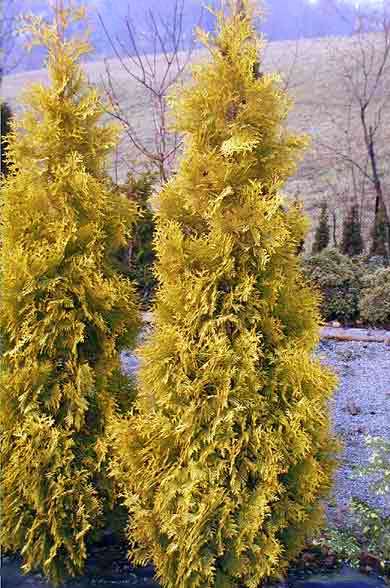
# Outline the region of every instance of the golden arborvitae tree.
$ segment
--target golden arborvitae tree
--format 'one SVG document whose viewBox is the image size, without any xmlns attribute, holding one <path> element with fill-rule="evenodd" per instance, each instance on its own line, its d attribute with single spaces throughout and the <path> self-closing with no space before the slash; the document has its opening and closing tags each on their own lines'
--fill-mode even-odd
<svg viewBox="0 0 390 588">
<path fill-rule="evenodd" d="M 337 445 L 329 427 L 328 400 L 335 386 L 335 377 L 311 355 L 319 337 L 318 299 L 302 278 L 297 251 L 306 230 L 306 221 L 297 207 L 286 208 L 280 191 L 284 181 L 292 174 L 305 139 L 287 132 L 284 126 L 291 103 L 273 75 L 258 74 L 259 44 L 253 27 L 251 2 L 244 0 L 242 9 L 217 12 L 217 34 L 199 34 L 212 59 L 193 69 L 193 83 L 172 99 L 178 128 L 185 136 L 185 151 L 177 173 L 164 187 L 157 200 L 156 270 L 160 283 L 154 315 L 154 331 L 141 349 L 140 388 L 133 413 L 111 425 L 116 458 L 111 471 L 122 486 L 130 516 L 131 559 L 138 564 L 152 559 L 164 587 L 257 586 L 265 578 L 283 573 L 291 560 L 322 521 L 321 500 L 330 489 Z"/>
<path fill-rule="evenodd" d="M 24 113 L 13 125 L 8 148 L 9 175 L 1 190 L 2 209 L 0 266 L 1 270 L 0 324 L 3 347 L 0 376 L 1 483 L 1 543 L 6 549 L 21 551 L 26 571 L 40 567 L 53 583 L 81 571 L 86 555 L 86 539 L 92 529 L 104 525 L 111 507 L 115 488 L 107 474 L 106 426 L 113 413 L 130 406 L 131 384 L 120 375 L 119 349 L 132 345 L 138 329 L 139 313 L 133 286 L 113 269 L 116 252 L 128 241 L 135 215 L 126 198 L 112 188 L 105 171 L 105 160 L 116 143 L 117 129 L 98 123 L 104 112 L 99 95 L 88 83 L 78 61 L 89 49 L 88 40 L 74 37 L 66 40 L 67 28 L 83 16 L 83 10 L 57 9 L 55 24 L 49 24 L 38 18 L 31 18 L 29 29 L 34 42 L 47 46 L 49 85 L 34 85 L 26 95 Z"/>
</svg>

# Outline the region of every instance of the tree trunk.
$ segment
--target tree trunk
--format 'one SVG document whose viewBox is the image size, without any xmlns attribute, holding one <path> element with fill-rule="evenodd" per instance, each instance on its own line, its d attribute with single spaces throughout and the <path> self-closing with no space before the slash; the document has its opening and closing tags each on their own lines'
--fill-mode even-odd
<svg viewBox="0 0 390 588">
<path fill-rule="evenodd" d="M 360 115 L 364 133 L 365 141 L 367 149 L 372 172 L 372 176 L 375 192 L 375 203 L 374 224 L 372 234 L 373 243 L 372 241 L 371 254 L 374 255 L 387 256 L 388 252 L 389 238 L 389 229 L 390 223 L 384 200 L 381 179 L 378 171 L 377 160 L 375 149 L 374 131 L 372 127 L 367 128 L 366 111 L 364 105 L 361 109 Z"/>
</svg>

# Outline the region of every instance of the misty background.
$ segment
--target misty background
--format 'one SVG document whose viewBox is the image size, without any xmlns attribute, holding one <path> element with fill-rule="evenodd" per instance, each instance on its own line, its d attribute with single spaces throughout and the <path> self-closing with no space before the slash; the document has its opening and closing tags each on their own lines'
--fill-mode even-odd
<svg viewBox="0 0 390 588">
<path fill-rule="evenodd" d="M 349 36 L 354 32 L 355 26 L 356 2 L 348 0 L 267 0 L 259 4 L 263 6 L 264 18 L 259 21 L 259 29 L 269 41 L 290 40 L 305 38 L 317 38 L 333 36 Z M 96 60 L 113 56 L 112 46 L 101 24 L 100 18 L 113 39 L 126 36 L 126 18 L 131 21 L 139 36 L 138 45 L 142 52 L 148 53 L 153 51 L 147 31 L 147 16 L 151 11 L 156 19 L 168 23 L 172 20 L 175 0 L 86 0 L 82 3 L 88 5 L 92 34 L 91 40 L 95 50 L 89 59 Z M 207 30 L 212 30 L 214 18 L 207 9 L 207 5 L 217 7 L 220 0 L 205 2 L 201 0 L 178 0 L 179 4 L 183 4 L 184 10 L 183 26 L 185 42 L 189 44 L 194 40 L 194 28 L 198 23 Z M 36 47 L 29 55 L 24 51 L 22 39 L 13 39 L 13 72 L 37 69 L 42 68 L 45 52 Z M 50 13 L 49 2 L 40 0 L 8 0 L 7 11 L 12 10 L 17 15 L 28 12 L 48 17 Z M 358 3 L 363 9 L 372 10 L 375 2 L 368 0 Z"/>
</svg>

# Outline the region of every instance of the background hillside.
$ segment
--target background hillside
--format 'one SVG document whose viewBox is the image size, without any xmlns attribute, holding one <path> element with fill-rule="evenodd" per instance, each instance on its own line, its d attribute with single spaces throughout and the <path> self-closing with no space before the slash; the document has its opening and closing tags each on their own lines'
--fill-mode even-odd
<svg viewBox="0 0 390 588">
<path fill-rule="evenodd" d="M 318 0 L 314 2 L 309 0 L 265 0 L 262 4 L 265 17 L 261 25 L 262 31 L 268 40 L 288 40 L 300 38 L 312 38 L 326 36 L 343 36 L 350 35 L 354 26 L 354 8 L 351 0 Z M 95 56 L 112 57 L 112 47 L 102 29 L 99 19 L 99 14 L 112 35 L 119 35 L 125 33 L 124 21 L 129 16 L 140 31 L 145 26 L 145 15 L 151 11 L 159 19 L 170 20 L 175 0 L 146 0 L 120 1 L 112 2 L 107 0 L 74 0 L 78 3 L 87 4 L 89 8 L 93 43 L 96 50 Z M 213 23 L 213 17 L 204 6 L 218 6 L 220 0 L 178 0 L 184 7 L 184 18 L 183 22 L 185 35 L 188 40 L 192 39 L 194 26 L 200 22 L 206 30 L 211 30 Z M 2 9 L 4 14 L 8 13 L 18 15 L 27 12 L 44 16 L 49 14 L 48 2 L 44 0 L 6 0 Z M 13 48 L 18 71 L 40 69 L 44 53 L 36 48 L 30 55 L 24 55 L 21 40 Z M 145 34 L 142 44 L 143 52 L 150 52 L 153 48 L 149 37 Z M 365 0 L 364 4 L 371 5 L 372 0 Z"/>
<path fill-rule="evenodd" d="M 303 39 L 298 42 L 292 41 L 270 42 L 265 49 L 264 70 L 279 71 L 288 85 L 295 102 L 288 121 L 290 126 L 300 132 L 308 133 L 312 138 L 311 145 L 295 177 L 291 179 L 285 189 L 291 197 L 298 197 L 304 201 L 306 209 L 315 221 L 320 201 L 325 195 L 336 217 L 337 232 L 340 232 L 343 213 L 349 194 L 350 175 L 348 170 L 330 150 L 324 148 L 322 144 L 339 145 L 345 143 L 345 109 L 347 104 L 343 79 L 343 61 L 340 56 L 352 58 L 356 49 L 351 38 L 328 38 L 324 39 Z M 116 58 L 109 61 L 112 75 L 120 89 L 120 96 L 129 118 L 147 144 L 153 142 L 153 130 L 147 95 L 144 89 L 131 81 Z M 45 75 L 41 70 L 7 76 L 3 82 L 3 96 L 16 111 L 20 107 L 19 99 L 25 86 L 32 82 L 45 82 Z M 127 166 L 137 156 L 134 150 L 125 139 L 121 146 L 119 175 L 122 180 Z M 105 65 L 103 61 L 86 64 L 90 80 L 102 87 L 105 76 Z M 388 142 L 381 140 L 380 146 L 384 161 L 389 161 L 390 152 Z M 357 134 L 355 142 L 356 155 L 364 157 L 364 150 Z M 389 168 L 383 170 L 385 184 L 389 188 L 390 179 Z M 204 54 L 196 51 L 192 58 L 195 62 L 205 58 Z M 389 113 L 386 109 L 383 125 L 390 122 Z"/>
<path fill-rule="evenodd" d="M 318 0 L 315 4 L 305 0 L 268 0 L 267 19 L 259 24 L 266 41 L 262 70 L 280 73 L 283 86 L 287 88 L 295 103 L 288 120 L 289 127 L 311 136 L 311 144 L 298 171 L 285 188 L 288 197 L 301 199 L 315 226 L 321 201 L 327 199 L 332 223 L 332 242 L 339 241 L 343 219 L 353 201 L 359 204 L 367 238 L 372 224 L 375 196 L 369 165 L 366 145 L 360 122 L 359 100 L 362 92 L 371 96 L 367 111 L 367 126 L 375 131 L 375 155 L 385 200 L 389 208 L 390 180 L 390 148 L 386 133 L 390 120 L 390 19 L 381 32 L 376 31 L 376 20 L 371 32 L 356 35 L 356 8 L 344 0 Z M 161 27 L 171 23 L 173 1 L 162 3 L 154 0 L 132 3 L 130 13 L 127 3 L 117 2 L 113 11 L 106 0 L 90 0 L 91 8 L 92 40 L 96 50 L 86 65 L 90 79 L 104 90 L 108 87 L 107 68 L 123 113 L 142 143 L 153 151 L 156 130 L 153 124 L 153 105 L 149 92 L 128 75 L 134 65 L 131 61 L 132 48 L 129 42 L 126 19 L 130 20 L 138 34 L 137 39 L 138 50 L 144 55 L 153 49 L 153 35 L 149 35 L 145 18 L 149 9 Z M 18 112 L 21 92 L 30 82 L 45 82 L 44 71 L 38 68 L 14 73 L 3 78 L 2 97 Z M 139 163 L 139 153 L 125 135 L 115 158 L 113 174 L 116 180 L 123 181 L 128 171 Z M 183 7 L 183 45 L 192 38 L 193 24 L 199 21 L 201 3 L 197 0 L 178 0 Z M 111 39 L 115 39 L 125 61 L 118 59 L 98 17 L 98 12 Z M 28 66 L 41 67 L 45 55 L 39 51 L 32 54 Z M 36 14 L 46 14 L 48 3 L 35 0 L 30 5 Z M 195 63 L 208 57 L 195 47 L 190 60 Z M 156 56 L 157 77 L 164 73 L 164 57 Z M 202 24 L 206 29 L 211 26 L 212 16 L 203 12 Z M 188 80 L 190 67 L 186 67 L 179 81 Z M 28 67 L 26 61 L 19 68 Z M 380 70 L 379 83 L 376 76 Z"/>
</svg>

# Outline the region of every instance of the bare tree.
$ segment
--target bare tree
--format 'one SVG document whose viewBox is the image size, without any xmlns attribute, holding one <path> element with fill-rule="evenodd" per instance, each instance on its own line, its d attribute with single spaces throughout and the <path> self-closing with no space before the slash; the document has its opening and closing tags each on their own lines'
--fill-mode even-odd
<svg viewBox="0 0 390 588">
<path fill-rule="evenodd" d="M 362 9 L 358 6 L 355 13 L 355 29 L 347 51 L 336 50 L 335 63 L 342 73 L 340 81 L 343 91 L 342 119 L 334 114 L 329 116 L 331 123 L 345 136 L 340 136 L 340 132 L 335 134 L 336 141 L 330 142 L 317 138 L 317 144 L 329 153 L 333 154 L 335 165 L 342 164 L 350 177 L 354 202 L 362 208 L 369 193 L 373 196 L 371 206 L 373 213 L 372 244 L 371 253 L 376 254 L 383 253 L 383 239 L 387 240 L 386 248 L 390 242 L 389 229 L 389 200 L 385 188 L 385 161 L 389 154 L 385 135 L 390 119 L 390 0 L 384 0 L 379 7 Z M 385 227 L 388 236 L 380 236 L 380 227 Z"/>
<path fill-rule="evenodd" d="M 156 172 L 161 183 L 166 182 L 172 171 L 177 154 L 181 146 L 181 137 L 169 128 L 169 110 L 167 98 L 173 86 L 180 82 L 191 58 L 194 47 L 193 41 L 188 42 L 185 36 L 184 21 L 184 0 L 175 0 L 172 13 L 169 18 L 162 18 L 149 11 L 146 16 L 146 32 L 141 35 L 136 29 L 129 15 L 125 20 L 126 38 L 111 35 L 99 14 L 99 19 L 121 68 L 121 76 L 113 74 L 113 63 L 106 59 L 106 75 L 104 83 L 110 106 L 109 113 L 123 125 L 126 137 L 135 151 L 140 155 L 149 168 Z M 142 92 L 142 97 L 148 107 L 152 123 L 152 141 L 145 136 L 142 128 L 137 127 L 126 103 L 126 91 L 130 86 Z M 147 37 L 148 45 L 153 50 L 147 54 L 143 48 L 143 37 Z M 118 175 L 118 159 L 115 174 Z M 130 161 L 127 167 L 131 167 Z"/>
<path fill-rule="evenodd" d="M 17 36 L 19 23 L 19 19 L 24 3 L 20 0 L 0 0 L 0 85 L 3 77 L 8 74 L 19 64 L 22 53 L 18 51 Z"/>
</svg>

